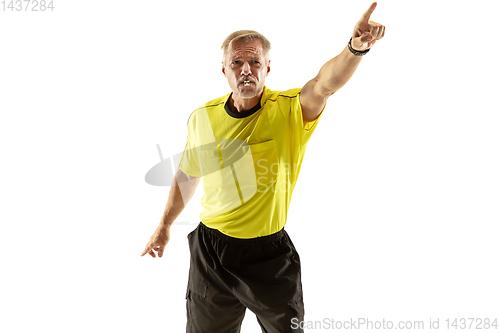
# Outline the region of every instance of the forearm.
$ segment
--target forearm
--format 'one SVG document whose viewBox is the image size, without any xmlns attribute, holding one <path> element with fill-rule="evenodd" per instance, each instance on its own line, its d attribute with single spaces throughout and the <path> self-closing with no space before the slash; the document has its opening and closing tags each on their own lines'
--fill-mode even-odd
<svg viewBox="0 0 500 333">
<path fill-rule="evenodd" d="M 188 203 L 194 194 L 197 186 L 201 178 L 194 178 L 190 177 L 183 172 L 179 168 L 175 176 L 169 193 L 169 197 L 166 206 L 165 210 L 161 219 L 161 224 L 166 226 L 170 226 L 180 214 Z"/>
<path fill-rule="evenodd" d="M 322 92 L 326 95 L 331 95 L 337 91 L 347 83 L 354 73 L 362 59 L 362 56 L 356 56 L 350 52 L 347 45 L 340 54 L 323 65 L 317 77 L 318 79 L 318 83 Z"/>
</svg>

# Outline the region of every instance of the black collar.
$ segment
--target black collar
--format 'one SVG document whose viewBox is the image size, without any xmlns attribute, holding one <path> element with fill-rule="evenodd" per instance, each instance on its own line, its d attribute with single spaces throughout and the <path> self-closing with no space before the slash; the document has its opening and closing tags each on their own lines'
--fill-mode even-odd
<svg viewBox="0 0 500 333">
<path fill-rule="evenodd" d="M 225 104 L 225 109 L 228 115 L 235 118 L 244 118 L 249 116 L 253 114 L 261 109 L 261 102 L 259 99 L 259 103 L 255 105 L 252 109 L 242 112 L 233 112 L 230 107 L 230 101 L 233 93 L 231 91 L 231 93 Z"/>
</svg>

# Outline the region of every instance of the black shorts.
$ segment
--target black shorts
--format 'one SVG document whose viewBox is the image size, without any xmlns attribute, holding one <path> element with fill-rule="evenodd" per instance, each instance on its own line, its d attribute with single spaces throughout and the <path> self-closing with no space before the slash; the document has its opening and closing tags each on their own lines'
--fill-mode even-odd
<svg viewBox="0 0 500 333">
<path fill-rule="evenodd" d="M 272 235 L 249 239 L 242 239 L 230 237 L 215 229 L 211 229 L 200 223 L 198 227 L 187 236 L 191 254 L 188 286 L 186 295 L 187 325 L 186 333 L 238 333 L 247 308 L 256 314 L 257 320 L 263 332 L 273 333 L 304 332 L 300 329 L 291 329 L 297 326 L 291 324 L 303 321 L 304 311 L 300 270 L 300 258 L 292 242 L 284 229 Z"/>
</svg>

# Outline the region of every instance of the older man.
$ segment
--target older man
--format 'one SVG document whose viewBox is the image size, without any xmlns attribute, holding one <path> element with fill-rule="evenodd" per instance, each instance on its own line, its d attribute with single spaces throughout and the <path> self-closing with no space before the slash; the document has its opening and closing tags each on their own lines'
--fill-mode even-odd
<svg viewBox="0 0 500 333">
<path fill-rule="evenodd" d="M 272 91 L 265 86 L 265 79 L 270 71 L 270 42 L 256 31 L 244 30 L 235 32 L 228 36 L 222 46 L 223 54 L 222 71 L 227 79 L 232 92 L 206 103 L 195 110 L 188 119 L 188 141 L 173 182 L 166 208 L 160 224 L 142 254 L 161 257 L 170 237 L 170 227 L 192 196 L 199 181 L 203 176 L 203 210 L 198 227 L 188 235 L 191 257 L 187 294 L 187 332 L 215 332 L 222 333 L 239 332 L 247 308 L 254 312 L 263 332 L 302 332 L 300 325 L 304 315 L 299 256 L 290 238 L 284 229 L 289 205 L 308 142 L 320 119 L 328 98 L 348 82 L 365 53 L 384 35 L 385 27 L 368 19 L 376 6 L 374 2 L 356 24 L 351 40 L 341 54 L 326 63 L 315 78 L 306 83 L 304 87 L 282 91 Z"/>
</svg>

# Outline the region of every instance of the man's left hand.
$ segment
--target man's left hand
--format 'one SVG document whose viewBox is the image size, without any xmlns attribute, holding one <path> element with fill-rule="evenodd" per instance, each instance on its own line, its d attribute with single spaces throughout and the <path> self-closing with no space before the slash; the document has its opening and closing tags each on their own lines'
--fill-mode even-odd
<svg viewBox="0 0 500 333">
<path fill-rule="evenodd" d="M 376 41 L 382 39 L 385 33 L 385 26 L 375 22 L 368 20 L 378 4 L 375 2 L 370 5 L 367 11 L 363 14 L 362 18 L 358 21 L 355 27 L 353 32 L 351 45 L 354 50 L 358 51 L 362 51 L 366 50 L 370 48 L 374 45 Z"/>
</svg>

